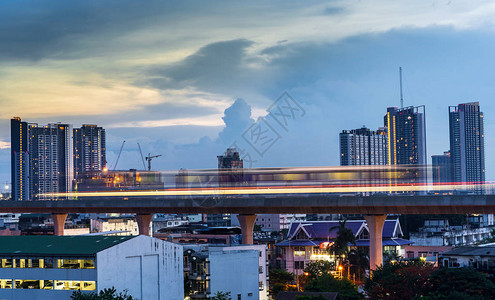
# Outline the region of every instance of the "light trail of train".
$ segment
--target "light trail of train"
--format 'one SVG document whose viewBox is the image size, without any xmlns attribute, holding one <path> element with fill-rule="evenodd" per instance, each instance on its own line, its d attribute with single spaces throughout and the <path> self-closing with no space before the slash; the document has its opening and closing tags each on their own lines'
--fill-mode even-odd
<svg viewBox="0 0 495 300">
<path fill-rule="evenodd" d="M 275 186 L 253 187 L 207 188 L 174 189 L 160 190 L 143 190 L 121 191 L 109 191 L 77 192 L 42 194 L 43 197 L 50 198 L 71 198 L 94 197 L 130 197 L 173 196 L 212 196 L 235 195 L 272 195 L 295 194 L 331 194 L 392 193 L 423 192 L 434 192 L 453 191 L 460 190 L 464 191 L 494 188 L 494 183 L 473 184 L 457 183 L 450 183 L 448 184 L 437 184 L 433 185 L 417 184 L 409 185 L 403 184 L 395 186 L 386 185 L 368 186 L 295 186 L 285 187 Z"/>
</svg>

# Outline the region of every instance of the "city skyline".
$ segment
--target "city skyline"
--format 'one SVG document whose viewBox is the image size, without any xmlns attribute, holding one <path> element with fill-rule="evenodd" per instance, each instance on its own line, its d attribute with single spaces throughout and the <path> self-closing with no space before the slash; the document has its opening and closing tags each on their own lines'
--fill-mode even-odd
<svg viewBox="0 0 495 300">
<path fill-rule="evenodd" d="M 448 106 L 475 101 L 479 101 L 485 115 L 486 157 L 490 157 L 495 148 L 490 132 L 494 132 L 495 92 L 489 80 L 495 65 L 492 61 L 495 7 L 485 2 L 449 3 L 411 2 L 391 5 L 385 2 L 365 3 L 337 1 L 332 3 L 317 2 L 303 7 L 296 3 L 276 9 L 275 4 L 255 3 L 248 6 L 242 3 L 217 5 L 218 15 L 204 14 L 205 4 L 154 4 L 144 8 L 127 1 L 118 13 L 109 1 L 90 6 L 80 1 L 70 6 L 57 2 L 50 6 L 32 3 L 30 10 L 20 10 L 21 4 L 10 2 L 0 4 L 0 26 L 2 30 L 0 100 L 3 106 L 0 121 L 0 182 L 10 181 L 9 119 L 15 116 L 42 124 L 56 122 L 78 124 L 97 124 L 107 130 L 107 160 L 110 166 L 114 164 L 122 141 L 127 140 L 118 168 L 140 168 L 142 162 L 136 142 L 141 144 L 144 152 L 164 155 L 152 162 L 155 169 L 216 168 L 215 157 L 225 151 L 285 90 L 303 106 L 307 114 L 285 133 L 275 145 L 254 163 L 253 167 L 339 165 L 338 134 L 345 128 L 379 128 L 385 107 L 400 106 L 398 67 L 403 66 L 405 106 L 426 105 L 428 159 L 449 149 Z M 493 163 L 486 161 L 487 180 L 492 180 Z M 18 22 L 30 13 L 30 23 Z M 44 23 L 53 18 L 53 28 Z M 142 18 L 152 12 L 155 18 Z M 21 43 L 15 36 L 25 36 Z M 58 32 L 55 27 L 66 28 Z"/>
</svg>

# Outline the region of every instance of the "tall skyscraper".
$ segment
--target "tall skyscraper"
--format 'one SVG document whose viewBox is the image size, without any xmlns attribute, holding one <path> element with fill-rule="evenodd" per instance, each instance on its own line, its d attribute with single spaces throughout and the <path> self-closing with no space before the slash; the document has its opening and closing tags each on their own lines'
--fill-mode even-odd
<svg viewBox="0 0 495 300">
<path fill-rule="evenodd" d="M 381 128 L 376 131 L 372 131 L 364 126 L 363 128 L 352 130 L 343 130 L 340 134 L 340 166 L 355 165 L 387 165 L 387 136 L 386 129 Z"/>
<path fill-rule="evenodd" d="M 388 165 L 415 164 L 420 164 L 424 165 L 427 163 L 426 158 L 426 137 L 425 114 L 425 106 L 409 107 L 403 108 L 391 107 L 387 108 L 387 113 L 384 118 L 384 124 L 387 129 Z"/>
<path fill-rule="evenodd" d="M 72 190 L 73 177 L 73 161 L 72 126 L 67 124 L 49 124 L 45 126 L 38 126 L 38 124 L 24 122 L 18 117 L 11 119 L 11 129 L 12 155 L 11 159 L 12 175 L 13 199 L 18 200 L 45 199 L 38 194 L 64 192 Z"/>
<path fill-rule="evenodd" d="M 17 200 L 29 200 L 29 164 L 28 139 L 29 135 L 27 122 L 23 122 L 19 117 L 11 118 L 11 175 L 12 195 L 12 199 Z"/>
<path fill-rule="evenodd" d="M 29 124 L 29 132 L 30 136 L 29 145 L 30 169 L 30 190 L 31 198 L 46 199 L 39 194 L 46 194 L 72 191 L 72 186 L 74 177 L 73 156 L 73 148 L 72 125 L 56 123 L 41 126 L 34 124 Z"/>
<path fill-rule="evenodd" d="M 452 181 L 451 170 L 451 156 L 449 150 L 442 155 L 432 155 L 432 171 L 433 183 L 443 183 Z"/>
<path fill-rule="evenodd" d="M 94 171 L 102 171 L 106 165 L 106 150 L 105 129 L 96 125 L 89 125 L 85 124 L 80 128 L 73 129 L 74 159 L 74 176 L 76 179 L 85 172 Z"/>
<path fill-rule="evenodd" d="M 484 136 L 483 121 L 483 113 L 480 111 L 479 102 L 472 102 L 449 107 L 450 143 L 450 148 L 452 163 L 452 179 L 457 182 L 485 182 L 485 176 Z"/>
</svg>

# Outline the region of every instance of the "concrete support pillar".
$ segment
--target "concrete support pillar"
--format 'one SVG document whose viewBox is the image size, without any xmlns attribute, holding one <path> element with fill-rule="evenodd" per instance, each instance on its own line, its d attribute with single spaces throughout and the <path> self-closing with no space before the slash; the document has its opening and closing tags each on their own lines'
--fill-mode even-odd
<svg viewBox="0 0 495 300">
<path fill-rule="evenodd" d="M 59 236 L 63 236 L 64 234 L 64 227 L 66 219 L 68 215 L 67 213 L 54 213 L 50 215 L 53 221 L 54 227 L 54 235 Z"/>
<path fill-rule="evenodd" d="M 369 251 L 370 251 L 369 259 L 370 257 L 370 270 L 375 270 L 377 266 L 381 266 L 383 263 L 383 254 L 382 235 L 384 223 L 386 219 L 386 215 L 365 215 L 364 217 L 367 223 L 369 229 L 370 247 Z"/>
<path fill-rule="evenodd" d="M 242 244 L 253 244 L 253 232 L 254 226 L 257 216 L 256 214 L 238 214 L 237 217 L 239 221 L 241 228 L 242 240 Z"/>
<path fill-rule="evenodd" d="M 136 214 L 136 216 L 135 217 L 138 224 L 139 234 L 141 235 L 145 235 L 149 236 L 150 234 L 149 229 L 150 225 L 153 215 L 151 214 Z"/>
</svg>

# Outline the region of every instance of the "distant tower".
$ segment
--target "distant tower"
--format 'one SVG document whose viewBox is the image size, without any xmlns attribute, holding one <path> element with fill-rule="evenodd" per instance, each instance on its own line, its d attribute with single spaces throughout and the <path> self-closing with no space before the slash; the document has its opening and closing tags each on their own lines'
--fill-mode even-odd
<svg viewBox="0 0 495 300">
<path fill-rule="evenodd" d="M 102 171 L 106 165 L 106 146 L 105 129 L 96 125 L 89 125 L 85 124 L 80 128 L 73 129 L 74 159 L 74 176 L 76 179 L 85 172 L 94 171 Z"/>
<path fill-rule="evenodd" d="M 243 161 L 240 157 L 239 152 L 234 148 L 228 148 L 224 155 L 217 156 L 218 162 L 218 183 L 220 187 L 230 187 L 239 185 L 243 180 Z M 208 226 L 215 227 L 219 226 L 222 227 L 232 226 L 232 218 L 231 214 L 207 214 L 207 222 Z"/>
<path fill-rule="evenodd" d="M 387 113 L 384 117 L 384 124 L 387 130 L 388 165 L 416 164 L 426 165 L 426 135 L 425 108 L 423 105 L 418 107 L 408 107 L 399 109 L 396 107 L 391 107 L 387 108 Z"/>
<path fill-rule="evenodd" d="M 363 128 L 351 130 L 343 130 L 340 134 L 340 166 L 353 165 L 387 165 L 387 134 L 385 128 L 381 128 L 376 131 L 373 131 L 363 126 Z"/>
<path fill-rule="evenodd" d="M 29 200 L 30 197 L 29 192 L 29 164 L 28 139 L 29 135 L 27 122 L 23 122 L 19 117 L 11 118 L 11 173 L 12 195 L 12 199 L 17 200 Z"/>
<path fill-rule="evenodd" d="M 226 185 L 231 186 L 243 181 L 243 161 L 240 157 L 239 152 L 234 148 L 228 148 L 223 156 L 217 156 L 218 162 L 219 180 L 219 184 L 224 186 Z"/>
<path fill-rule="evenodd" d="M 449 107 L 450 143 L 450 148 L 452 163 L 452 177 L 455 182 L 485 182 L 485 166 L 484 143 L 483 114 L 480 110 L 479 102 L 472 102 Z"/>
<path fill-rule="evenodd" d="M 432 167 L 433 183 L 444 183 L 452 181 L 451 170 L 451 156 L 449 150 L 442 155 L 432 155 Z"/>
</svg>

